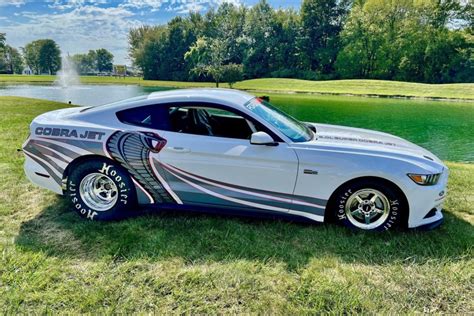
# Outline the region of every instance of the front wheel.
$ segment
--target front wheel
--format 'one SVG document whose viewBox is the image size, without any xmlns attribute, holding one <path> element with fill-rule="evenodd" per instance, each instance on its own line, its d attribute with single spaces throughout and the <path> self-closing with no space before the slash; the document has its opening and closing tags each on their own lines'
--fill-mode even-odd
<svg viewBox="0 0 474 316">
<path fill-rule="evenodd" d="M 112 163 L 98 160 L 99 161 L 89 161 L 74 167 L 68 177 L 66 194 L 69 198 L 75 210 L 81 217 L 92 220 L 114 220 L 123 218 L 128 215 L 130 207 L 135 206 L 136 202 L 135 188 L 131 179 L 126 171 Z"/>
<path fill-rule="evenodd" d="M 391 186 L 381 182 L 360 180 L 349 184 L 340 189 L 336 197 L 336 221 L 350 228 L 363 230 L 376 231 L 383 231 L 388 230 L 400 225 L 402 217 L 402 212 L 406 210 L 405 204 L 399 192 Z"/>
</svg>

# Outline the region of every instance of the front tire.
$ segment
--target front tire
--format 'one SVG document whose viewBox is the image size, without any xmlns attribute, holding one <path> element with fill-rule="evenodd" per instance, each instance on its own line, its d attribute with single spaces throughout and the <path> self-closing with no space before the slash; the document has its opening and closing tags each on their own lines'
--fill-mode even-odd
<svg viewBox="0 0 474 316">
<path fill-rule="evenodd" d="M 400 192 L 391 186 L 381 181 L 358 180 L 346 185 L 339 190 L 335 197 L 336 213 L 335 219 L 338 223 L 355 230 L 380 231 L 390 230 L 400 225 L 402 220 L 402 212 L 407 210 L 405 201 Z"/>
<path fill-rule="evenodd" d="M 66 194 L 71 202 L 75 211 L 82 217 L 86 219 L 104 221 L 121 219 L 128 216 L 130 208 L 136 205 L 136 197 L 135 188 L 131 179 L 127 172 L 120 167 L 108 161 L 95 160 L 93 161 L 88 161 L 74 167 L 68 176 Z"/>
</svg>

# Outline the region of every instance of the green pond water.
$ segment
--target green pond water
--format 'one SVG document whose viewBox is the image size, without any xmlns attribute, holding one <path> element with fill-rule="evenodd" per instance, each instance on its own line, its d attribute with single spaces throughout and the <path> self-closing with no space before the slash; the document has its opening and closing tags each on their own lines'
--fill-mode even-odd
<svg viewBox="0 0 474 316">
<path fill-rule="evenodd" d="M 390 133 L 402 137 L 430 150 L 439 157 L 444 160 L 463 162 L 474 162 L 474 102 L 450 102 L 392 99 L 327 96 L 299 95 L 270 95 L 271 102 L 298 119 L 307 121 L 341 125 L 371 129 Z"/>
<path fill-rule="evenodd" d="M 474 102 L 452 102 L 375 98 L 324 96 L 293 94 L 269 94 L 271 102 L 300 120 L 365 128 L 387 132 L 409 140 L 431 151 L 443 160 L 463 162 L 474 162 Z M 0 95 L 6 95 L 32 97 L 64 102 L 70 101 L 74 104 L 83 105 L 98 105 L 157 91 L 167 89 L 158 87 L 144 87 L 132 85 L 83 85 L 76 87 L 63 88 L 50 85 L 0 85 Z M 269 95 L 264 93 L 256 93 L 260 95 Z"/>
</svg>

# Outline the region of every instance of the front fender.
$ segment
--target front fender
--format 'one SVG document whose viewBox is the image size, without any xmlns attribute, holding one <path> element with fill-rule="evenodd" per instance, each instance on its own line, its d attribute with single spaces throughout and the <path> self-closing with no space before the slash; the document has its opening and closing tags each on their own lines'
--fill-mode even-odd
<svg viewBox="0 0 474 316">
<path fill-rule="evenodd" d="M 407 173 L 430 173 L 437 168 L 441 171 L 444 166 L 437 167 L 433 162 L 425 166 L 423 161 L 417 160 L 412 161 L 408 158 L 401 158 L 381 155 L 373 155 L 340 151 L 311 149 L 305 148 L 295 148 L 299 161 L 298 175 L 294 194 L 329 200 L 333 193 L 343 184 L 356 178 L 371 177 L 382 178 L 389 181 L 398 187 L 405 195 L 409 208 L 408 225 L 413 228 L 418 225 L 433 206 L 433 196 L 438 194 L 444 189 L 443 178 L 437 186 L 431 187 L 424 187 L 417 184 L 408 177 Z"/>
</svg>

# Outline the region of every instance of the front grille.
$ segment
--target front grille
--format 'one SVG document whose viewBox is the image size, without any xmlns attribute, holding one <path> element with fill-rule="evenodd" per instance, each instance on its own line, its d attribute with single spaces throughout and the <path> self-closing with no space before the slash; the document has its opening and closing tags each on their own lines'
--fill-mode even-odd
<svg viewBox="0 0 474 316">
<path fill-rule="evenodd" d="M 425 180 L 425 185 L 433 185 L 437 184 L 441 175 L 441 173 L 437 174 L 434 174 L 428 175 L 426 181 Z"/>
</svg>

